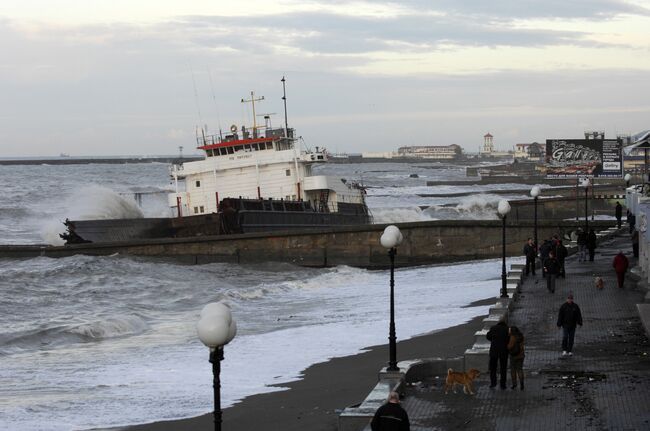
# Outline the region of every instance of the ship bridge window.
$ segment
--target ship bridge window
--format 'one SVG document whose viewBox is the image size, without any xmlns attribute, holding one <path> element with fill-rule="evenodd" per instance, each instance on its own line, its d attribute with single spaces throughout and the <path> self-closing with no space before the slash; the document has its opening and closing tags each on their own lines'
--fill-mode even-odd
<svg viewBox="0 0 650 431">
<path fill-rule="evenodd" d="M 234 147 L 234 152 L 239 152 L 243 150 L 243 146 L 242 145 L 238 145 Z"/>
<path fill-rule="evenodd" d="M 207 151 L 206 149 L 206 153 L 207 157 L 212 157 L 213 155 L 213 151 L 212 149 L 208 149 Z"/>
<path fill-rule="evenodd" d="M 199 181 L 198 179 L 195 183 L 196 188 L 197 187 L 200 187 L 201 185 L 200 179 Z"/>
<path fill-rule="evenodd" d="M 291 175 L 291 171 L 292 170 L 288 169 L 285 171 L 286 175 L 286 176 L 290 176 Z"/>
<path fill-rule="evenodd" d="M 252 151 L 251 146 L 250 144 L 245 144 L 244 147 L 244 151 L 248 152 Z"/>
<path fill-rule="evenodd" d="M 234 152 L 234 151 L 233 147 L 227 147 L 227 153 L 229 154 L 233 154 Z"/>
<path fill-rule="evenodd" d="M 219 148 L 219 154 L 222 155 L 227 155 L 227 153 L 228 153 L 226 148 L 222 147 L 223 148 Z"/>
<path fill-rule="evenodd" d="M 259 151 L 258 143 L 255 143 L 251 144 L 251 147 L 253 151 Z"/>
</svg>

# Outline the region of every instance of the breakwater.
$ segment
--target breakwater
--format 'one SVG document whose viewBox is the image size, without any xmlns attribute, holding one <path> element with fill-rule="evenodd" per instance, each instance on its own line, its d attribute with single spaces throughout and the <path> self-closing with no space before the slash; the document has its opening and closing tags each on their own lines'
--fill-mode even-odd
<svg viewBox="0 0 650 431">
<path fill-rule="evenodd" d="M 11 258 L 26 258 L 39 256 L 62 257 L 78 254 L 101 255 L 121 254 L 173 259 L 192 264 L 215 262 L 229 262 L 243 264 L 274 261 L 314 267 L 344 265 L 369 268 L 385 268 L 388 264 L 387 251 L 379 244 L 379 238 L 386 225 L 365 225 L 293 231 L 203 237 L 144 240 L 127 242 L 62 246 L 0 246 L 0 257 Z M 498 257 L 501 256 L 502 224 L 501 220 L 472 220 L 460 221 L 439 220 L 433 221 L 396 224 L 404 235 L 404 240 L 398 251 L 395 262 L 397 266 L 409 266 Z M 506 234 L 506 254 L 520 256 L 524 241 L 533 235 L 533 221 L 512 222 L 507 219 Z M 538 238 L 546 238 L 555 233 L 567 235 L 583 224 L 573 221 L 543 221 L 538 223 Z M 614 221 L 596 221 L 589 224 L 600 229 L 612 226 Z"/>
</svg>

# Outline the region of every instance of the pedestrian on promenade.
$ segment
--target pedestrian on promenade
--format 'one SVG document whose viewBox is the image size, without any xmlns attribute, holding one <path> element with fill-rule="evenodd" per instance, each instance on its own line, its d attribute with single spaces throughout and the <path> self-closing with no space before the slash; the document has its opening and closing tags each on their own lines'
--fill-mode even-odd
<svg viewBox="0 0 650 431">
<path fill-rule="evenodd" d="M 525 276 L 528 276 L 530 272 L 534 277 L 535 273 L 535 269 L 536 261 L 535 263 L 537 252 L 537 248 L 532 238 L 528 238 L 526 244 L 524 245 L 523 252 L 526 258 Z"/>
<path fill-rule="evenodd" d="M 624 284 L 625 274 L 629 266 L 629 262 L 627 258 L 621 250 L 619 250 L 618 254 L 614 257 L 613 262 L 613 267 L 615 270 L 617 276 L 618 286 L 619 288 L 623 288 Z"/>
<path fill-rule="evenodd" d="M 628 220 L 629 228 L 629 232 L 632 233 L 632 232 L 635 227 L 636 216 L 631 212 L 630 211 L 629 218 L 629 222 Z"/>
<path fill-rule="evenodd" d="M 524 337 L 520 330 L 515 325 L 510 328 L 510 335 L 508 345 L 507 347 L 510 355 L 511 375 L 512 384 L 511 389 L 516 389 L 517 385 L 517 381 L 519 378 L 520 389 L 524 391 L 524 381 L 523 364 L 525 355 L 524 348 Z"/>
<path fill-rule="evenodd" d="M 372 431 L 410 431 L 410 425 L 407 412 L 401 407 L 400 403 L 399 394 L 395 392 L 391 392 L 387 402 L 378 408 L 371 422 L 371 427 Z"/>
<path fill-rule="evenodd" d="M 592 262 L 594 261 L 595 251 L 597 243 L 597 238 L 594 230 L 590 229 L 589 233 L 587 236 L 587 248 L 589 252 L 589 261 Z"/>
<path fill-rule="evenodd" d="M 622 208 L 621 204 L 617 201 L 616 203 L 615 212 L 615 216 L 617 220 L 617 224 L 619 229 L 621 228 L 622 220 Z"/>
<path fill-rule="evenodd" d="M 558 240 L 556 248 L 556 257 L 559 263 L 560 269 L 559 274 L 557 274 L 563 278 L 566 278 L 565 264 L 565 260 L 568 255 L 568 249 L 563 245 L 562 240 Z"/>
<path fill-rule="evenodd" d="M 563 330 L 562 347 L 562 356 L 572 356 L 572 349 L 573 349 L 576 326 L 578 325 L 582 326 L 583 323 L 580 309 L 578 305 L 573 302 L 573 296 L 570 292 L 566 301 L 560 308 L 558 316 L 557 326 Z"/>
<path fill-rule="evenodd" d="M 495 388 L 497 383 L 497 365 L 499 366 L 500 376 L 500 385 L 501 389 L 506 389 L 508 355 L 509 329 L 503 318 L 495 325 L 492 326 L 486 335 L 486 338 L 491 342 L 489 354 L 489 363 L 490 379 L 491 383 L 490 388 Z"/>
<path fill-rule="evenodd" d="M 546 276 L 547 284 L 547 288 L 551 293 L 555 293 L 555 282 L 557 277 L 560 272 L 560 264 L 558 260 L 555 256 L 555 253 L 551 250 L 549 253 L 549 257 L 544 261 L 543 265 Z"/>
<path fill-rule="evenodd" d="M 639 256 L 639 234 L 638 230 L 634 229 L 631 236 L 633 255 L 636 258 L 640 257 Z"/>
<path fill-rule="evenodd" d="M 587 232 L 583 231 L 580 227 L 578 231 L 577 241 L 579 262 L 583 262 L 586 261 L 586 256 L 587 236 Z"/>
<path fill-rule="evenodd" d="M 549 253 L 552 249 L 552 244 L 550 240 L 549 239 L 545 239 L 539 249 L 541 261 L 543 266 L 543 264 L 548 257 Z M 546 272 L 543 267 L 542 269 L 542 274 L 544 278 L 546 276 Z"/>
</svg>

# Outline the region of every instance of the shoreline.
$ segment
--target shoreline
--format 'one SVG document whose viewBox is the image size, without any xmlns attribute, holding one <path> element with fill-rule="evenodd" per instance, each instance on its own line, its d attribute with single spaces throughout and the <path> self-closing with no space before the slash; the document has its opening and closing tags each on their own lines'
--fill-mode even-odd
<svg viewBox="0 0 650 431">
<path fill-rule="evenodd" d="M 252 395 L 230 407 L 223 410 L 223 425 L 232 431 L 247 431 L 264 424 L 266 429 L 281 429 L 285 431 L 302 431 L 306 429 L 313 431 L 333 431 L 337 429 L 338 413 L 346 407 L 362 402 L 376 383 L 379 370 L 386 365 L 388 357 L 388 345 L 366 347 L 358 354 L 333 359 L 313 365 L 302 372 L 302 379 L 277 386 L 288 388 L 283 391 Z M 437 357 L 459 357 L 474 343 L 474 333 L 483 327 L 484 314 L 462 324 L 397 342 L 398 360 Z M 163 431 L 193 429 L 209 429 L 214 425 L 212 412 L 197 417 L 112 428 L 112 430 L 139 431 Z M 494 302 L 493 297 L 469 304 L 464 307 L 484 306 Z M 228 390 L 222 386 L 222 391 Z"/>
</svg>

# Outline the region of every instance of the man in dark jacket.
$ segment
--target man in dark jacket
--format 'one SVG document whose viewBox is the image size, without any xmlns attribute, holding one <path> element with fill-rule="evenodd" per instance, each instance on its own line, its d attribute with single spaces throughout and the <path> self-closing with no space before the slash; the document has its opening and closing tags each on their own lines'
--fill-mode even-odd
<svg viewBox="0 0 650 431">
<path fill-rule="evenodd" d="M 621 228 L 622 221 L 622 207 L 620 203 L 618 202 L 616 202 L 615 212 L 615 216 L 617 220 L 617 224 L 619 229 Z"/>
<path fill-rule="evenodd" d="M 587 248 L 589 252 L 589 261 L 592 262 L 594 261 L 595 251 L 597 244 L 597 237 L 594 230 L 590 228 L 590 230 L 587 237 Z"/>
<path fill-rule="evenodd" d="M 528 276 L 530 272 L 534 277 L 535 273 L 535 269 L 536 261 L 535 263 L 537 252 L 537 248 L 532 238 L 528 238 L 527 243 L 524 245 L 523 252 L 526 258 L 526 262 L 525 275 Z"/>
<path fill-rule="evenodd" d="M 588 233 L 579 228 L 578 231 L 577 240 L 578 250 L 579 262 L 583 262 L 586 261 L 587 234 Z"/>
<path fill-rule="evenodd" d="M 490 388 L 495 388 L 497 383 L 497 364 L 499 365 L 500 375 L 500 385 L 501 389 L 506 389 L 507 369 L 507 365 L 509 352 L 507 348 L 509 340 L 509 329 L 504 320 L 500 320 L 496 325 L 492 326 L 486 335 L 486 338 L 491 342 L 489 354 L 489 363 L 490 379 L 491 383 Z"/>
<path fill-rule="evenodd" d="M 558 240 L 556 247 L 556 257 L 559 263 L 560 269 L 559 274 L 562 278 L 566 278 L 565 264 L 565 260 L 568 255 L 568 249 L 563 245 L 562 240 Z"/>
<path fill-rule="evenodd" d="M 549 253 L 549 257 L 543 262 L 544 270 L 546 274 L 547 282 L 547 288 L 551 293 L 555 293 L 555 282 L 557 277 L 560 272 L 560 264 L 558 260 L 555 256 L 555 253 L 551 250 Z"/>
<path fill-rule="evenodd" d="M 550 240 L 546 239 L 542 244 L 539 249 L 540 257 L 542 264 L 548 258 L 549 254 L 549 253 L 552 249 L 552 243 Z M 542 274 L 544 278 L 546 276 L 546 272 L 543 267 L 542 270 Z"/>
<path fill-rule="evenodd" d="M 560 307 L 557 324 L 558 328 L 563 328 L 563 335 L 562 344 L 563 356 L 572 356 L 572 348 L 573 348 L 576 325 L 582 326 L 583 323 L 580 309 L 578 305 L 573 302 L 573 295 L 570 293 L 567 298 L 566 302 Z"/>
<path fill-rule="evenodd" d="M 410 425 L 407 413 L 400 405 L 399 395 L 395 392 L 391 392 L 389 395 L 388 402 L 381 406 L 376 412 L 371 422 L 371 427 L 372 431 L 410 431 Z"/>
</svg>

